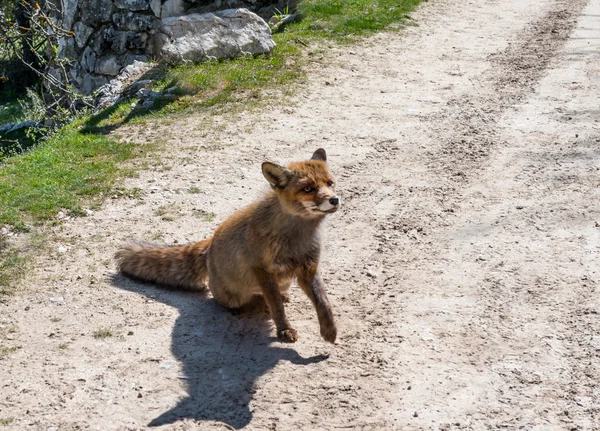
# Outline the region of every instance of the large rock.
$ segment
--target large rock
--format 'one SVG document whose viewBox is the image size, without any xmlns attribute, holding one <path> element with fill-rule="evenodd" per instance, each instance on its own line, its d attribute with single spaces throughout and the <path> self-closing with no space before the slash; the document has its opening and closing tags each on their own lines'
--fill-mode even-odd
<svg viewBox="0 0 600 431">
<path fill-rule="evenodd" d="M 110 22 L 112 12 L 113 2 L 110 0 L 83 0 L 81 6 L 81 17 L 84 22 L 94 27 L 101 23 Z"/>
<path fill-rule="evenodd" d="M 246 9 L 229 9 L 222 11 L 205 14 L 195 14 L 178 17 L 167 18 L 162 20 L 162 30 L 154 39 L 152 47 L 152 54 L 164 61 L 170 63 L 178 63 L 190 61 L 200 61 L 212 58 L 223 58 L 234 57 L 246 54 L 257 54 L 271 52 L 275 46 L 269 27 L 264 20 Z"/>
</svg>

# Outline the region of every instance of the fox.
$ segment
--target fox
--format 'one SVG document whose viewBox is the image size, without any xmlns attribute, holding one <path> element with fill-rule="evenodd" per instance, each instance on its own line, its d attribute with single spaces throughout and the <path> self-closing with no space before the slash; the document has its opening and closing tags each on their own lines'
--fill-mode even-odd
<svg viewBox="0 0 600 431">
<path fill-rule="evenodd" d="M 295 343 L 299 338 L 297 330 L 292 327 L 285 314 L 284 302 L 290 302 L 288 291 L 294 278 L 316 310 L 321 335 L 326 342 L 334 343 L 337 336 L 337 327 L 319 270 L 322 241 L 322 225 L 326 216 L 339 210 L 342 202 L 336 192 L 336 181 L 328 168 L 326 151 L 319 147 L 309 160 L 293 162 L 285 166 L 266 161 L 262 165 L 262 173 L 270 186 L 263 198 L 235 212 L 217 227 L 213 236 L 195 243 L 163 246 L 142 242 L 133 242 L 123 246 L 115 255 L 119 271 L 126 276 L 171 288 L 196 291 L 208 289 L 219 304 L 228 309 L 237 309 L 247 304 L 257 296 L 263 296 L 276 327 L 277 338 L 285 342 Z"/>
</svg>

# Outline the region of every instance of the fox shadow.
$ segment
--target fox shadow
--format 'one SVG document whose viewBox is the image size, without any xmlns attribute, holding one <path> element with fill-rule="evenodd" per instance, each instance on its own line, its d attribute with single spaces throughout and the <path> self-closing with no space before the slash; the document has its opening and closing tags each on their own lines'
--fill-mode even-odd
<svg viewBox="0 0 600 431">
<path fill-rule="evenodd" d="M 153 427 L 169 424 L 185 419 L 220 421 L 238 429 L 248 425 L 253 417 L 249 405 L 255 392 L 255 381 L 282 361 L 288 361 L 299 366 L 317 363 L 327 359 L 326 354 L 303 359 L 293 348 L 273 346 L 272 342 L 276 340 L 266 305 L 261 297 L 242 309 L 231 311 L 220 306 L 208 294 L 166 290 L 116 274 L 109 279 L 113 285 L 124 290 L 135 292 L 178 309 L 179 315 L 172 333 L 171 348 L 173 356 L 182 363 L 182 379 L 186 382 L 188 395 L 173 408 L 153 419 L 147 426 Z"/>
</svg>

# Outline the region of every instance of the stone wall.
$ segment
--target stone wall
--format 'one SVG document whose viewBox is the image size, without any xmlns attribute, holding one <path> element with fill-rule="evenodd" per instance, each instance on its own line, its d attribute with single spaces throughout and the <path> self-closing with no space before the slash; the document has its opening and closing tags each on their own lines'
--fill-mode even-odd
<svg viewBox="0 0 600 431">
<path fill-rule="evenodd" d="M 246 8 L 267 19 L 277 10 L 284 10 L 288 2 L 280 0 L 274 1 L 246 0 L 68 0 L 63 0 L 63 28 L 73 31 L 74 36 L 63 39 L 59 46 L 59 54 L 72 60 L 72 66 L 68 74 L 71 83 L 81 93 L 87 95 L 107 83 L 125 67 L 135 61 L 146 61 L 155 51 L 154 42 L 158 40 L 162 29 L 162 19 L 177 16 L 200 13 L 205 13 L 234 8 Z"/>
</svg>

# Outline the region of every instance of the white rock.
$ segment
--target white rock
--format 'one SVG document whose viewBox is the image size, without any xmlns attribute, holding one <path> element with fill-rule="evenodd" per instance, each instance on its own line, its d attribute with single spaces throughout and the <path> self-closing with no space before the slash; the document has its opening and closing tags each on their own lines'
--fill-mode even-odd
<svg viewBox="0 0 600 431">
<path fill-rule="evenodd" d="M 269 27 L 263 19 L 246 9 L 229 9 L 213 13 L 189 15 L 162 19 L 162 31 L 154 39 L 152 45 L 153 54 L 160 59 L 169 63 L 180 63 L 190 61 L 199 61 L 214 58 L 227 58 L 250 54 L 266 53 L 272 51 L 275 46 Z"/>
</svg>

